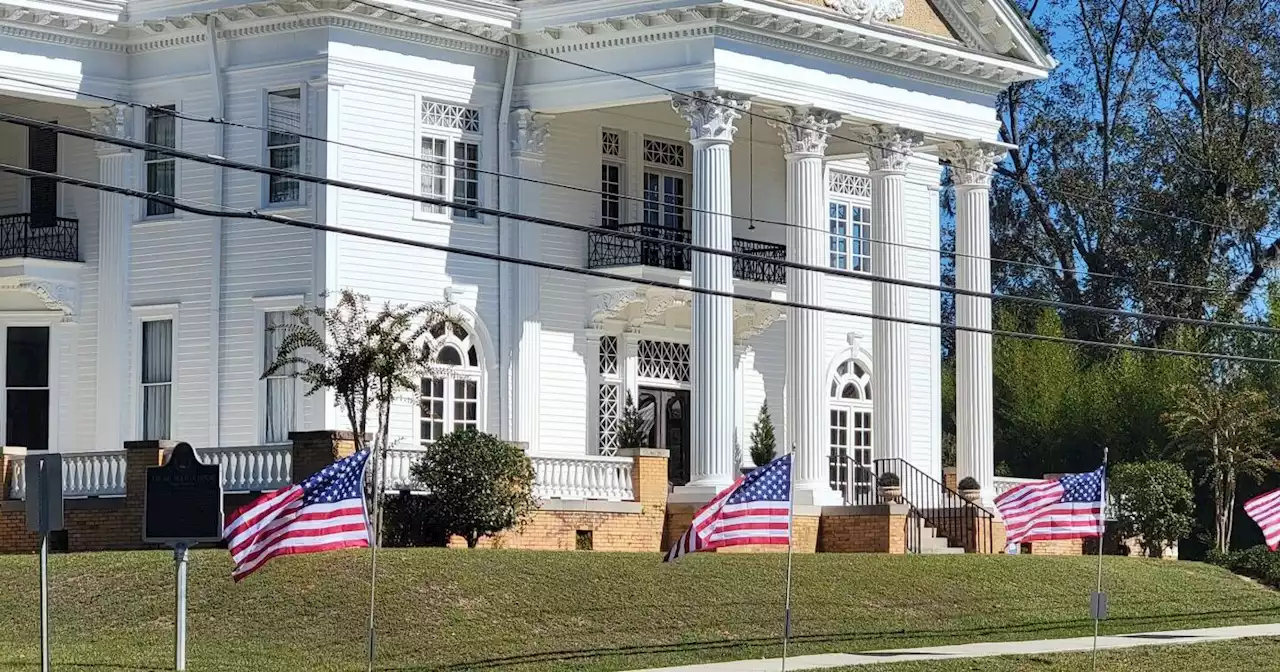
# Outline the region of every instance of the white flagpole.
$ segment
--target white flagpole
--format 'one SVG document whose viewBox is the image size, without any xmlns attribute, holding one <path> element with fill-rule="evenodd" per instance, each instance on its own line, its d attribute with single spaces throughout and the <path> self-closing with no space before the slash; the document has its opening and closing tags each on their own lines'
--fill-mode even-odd
<svg viewBox="0 0 1280 672">
<path fill-rule="evenodd" d="M 794 529 L 794 502 L 795 498 L 794 477 L 794 460 L 795 450 L 794 445 L 791 452 L 792 463 L 789 467 L 788 485 L 789 491 L 788 510 L 788 538 L 787 561 L 785 595 L 783 651 L 782 655 L 781 672 L 786 672 L 786 665 L 791 623 L 791 594 Z"/>
<path fill-rule="evenodd" d="M 1103 472 L 1100 484 L 1100 532 L 1098 540 L 1097 588 L 1096 592 L 1098 605 L 1094 610 L 1095 630 L 1093 640 L 1093 652 L 1092 669 L 1096 672 L 1097 668 L 1097 644 L 1099 635 L 1101 612 L 1103 565 L 1103 546 L 1105 539 L 1105 529 L 1107 510 L 1106 484 L 1107 480 L 1107 470 L 1109 455 L 1109 447 L 1104 446 Z"/>
</svg>

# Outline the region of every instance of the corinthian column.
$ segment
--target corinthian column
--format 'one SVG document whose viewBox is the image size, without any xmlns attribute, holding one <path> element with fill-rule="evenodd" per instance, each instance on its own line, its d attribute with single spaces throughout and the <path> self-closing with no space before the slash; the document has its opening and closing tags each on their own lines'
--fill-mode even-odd
<svg viewBox="0 0 1280 672">
<path fill-rule="evenodd" d="M 96 374 L 95 444 L 99 450 L 120 450 L 123 440 L 141 438 L 141 436 L 125 436 L 131 424 L 126 421 L 126 402 L 130 394 L 126 365 L 130 358 L 127 346 L 129 328 L 131 323 L 128 288 L 131 242 L 131 227 L 134 217 L 134 202 L 126 196 L 99 191 L 99 236 Z M 95 146 L 98 157 L 99 181 L 114 186 L 134 188 L 133 157 L 130 149 L 99 141 Z M 132 110 L 123 104 L 89 110 L 92 131 L 123 139 L 133 139 Z"/>
<path fill-rule="evenodd" d="M 900 280 L 907 278 L 905 243 L 904 190 L 905 174 L 914 150 L 922 142 L 919 134 L 891 127 L 877 127 L 869 138 L 869 158 L 871 171 L 872 245 L 871 267 L 875 278 Z M 896 458 L 911 462 L 908 324 L 887 319 L 874 319 L 873 324 L 873 356 L 872 379 L 873 411 L 873 459 Z M 908 316 L 906 287 L 898 284 L 874 282 L 872 299 L 873 314 L 878 318 L 904 318 Z"/>
<path fill-rule="evenodd" d="M 540 428 L 540 350 L 541 336 L 540 297 L 542 278 L 540 268 L 520 264 L 515 271 L 516 283 L 515 294 L 516 342 L 514 350 L 513 385 L 515 389 L 513 414 L 514 440 L 527 443 L 529 452 L 534 453 L 538 448 Z M 511 111 L 511 140 L 514 172 L 517 177 L 515 212 L 534 215 L 541 212 L 541 179 L 545 145 L 551 117 L 534 113 L 525 107 Z M 516 255 L 525 260 L 541 260 L 542 227 L 532 223 L 512 220 L 511 225 L 515 227 Z"/>
<path fill-rule="evenodd" d="M 821 311 L 788 307 L 786 329 L 787 436 L 795 453 L 794 475 L 797 491 L 808 491 L 816 504 L 837 503 L 828 480 L 828 454 L 824 351 L 824 315 Z M 828 252 L 828 237 L 823 159 L 830 132 L 841 124 L 839 113 L 807 108 L 787 108 L 783 121 L 772 123 L 780 132 L 786 165 L 787 260 L 810 266 L 825 266 Z M 806 305 L 819 306 L 824 302 L 823 273 L 788 267 L 786 271 L 788 300 Z"/>
<path fill-rule="evenodd" d="M 973 477 L 981 484 L 982 500 L 989 507 L 993 505 L 994 488 L 992 339 L 990 334 L 963 330 L 964 327 L 991 330 L 991 301 L 987 298 L 957 295 L 956 300 L 957 478 Z M 991 292 L 990 256 L 989 193 L 991 173 L 1004 150 L 977 143 L 961 143 L 944 149 L 941 156 L 951 164 L 956 197 L 956 287 L 963 290 L 986 293 Z"/>
<path fill-rule="evenodd" d="M 733 306 L 731 298 L 695 293 L 692 300 L 692 398 L 691 487 L 721 488 L 732 483 L 734 476 Z M 746 99 L 719 91 L 704 91 L 691 96 L 673 96 L 673 109 L 688 121 L 693 152 L 693 189 L 692 238 L 696 245 L 728 251 L 732 249 L 730 146 L 736 131 L 735 122 L 750 105 Z M 727 256 L 695 252 L 691 255 L 693 287 L 729 292 L 733 291 L 732 258 Z"/>
</svg>

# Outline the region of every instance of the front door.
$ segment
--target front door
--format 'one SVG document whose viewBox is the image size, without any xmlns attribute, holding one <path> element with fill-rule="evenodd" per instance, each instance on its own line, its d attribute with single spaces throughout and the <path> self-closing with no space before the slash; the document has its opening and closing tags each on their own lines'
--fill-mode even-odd
<svg viewBox="0 0 1280 672">
<path fill-rule="evenodd" d="M 671 390 L 640 387 L 637 406 L 649 434 L 649 445 L 669 451 L 668 472 L 669 482 L 675 485 L 688 484 L 691 472 L 689 439 L 690 427 L 690 392 L 686 390 Z"/>
</svg>

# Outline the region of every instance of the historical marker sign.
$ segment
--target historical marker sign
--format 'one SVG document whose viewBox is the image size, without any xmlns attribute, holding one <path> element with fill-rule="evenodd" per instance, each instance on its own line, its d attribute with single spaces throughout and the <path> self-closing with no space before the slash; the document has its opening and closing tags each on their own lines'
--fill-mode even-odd
<svg viewBox="0 0 1280 672">
<path fill-rule="evenodd" d="M 43 534 L 62 530 L 64 524 L 62 456 L 58 453 L 42 453 L 26 455 L 24 463 L 25 493 L 25 504 L 27 527 L 29 531 Z"/>
<path fill-rule="evenodd" d="M 164 466 L 148 467 L 144 505 L 144 541 L 150 543 L 186 544 L 221 541 L 223 532 L 223 497 L 219 464 L 207 465 L 199 461 L 192 446 L 185 442 L 177 444 Z"/>
</svg>

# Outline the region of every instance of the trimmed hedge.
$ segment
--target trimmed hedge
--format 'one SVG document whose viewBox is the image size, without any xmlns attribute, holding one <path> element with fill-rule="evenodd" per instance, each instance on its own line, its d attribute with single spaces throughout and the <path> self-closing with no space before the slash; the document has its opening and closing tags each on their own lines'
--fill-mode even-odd
<svg viewBox="0 0 1280 672">
<path fill-rule="evenodd" d="M 1280 588 L 1280 553 L 1273 552 L 1262 544 L 1248 549 L 1223 553 L 1215 550 L 1210 551 L 1205 558 L 1207 562 L 1223 567 L 1234 573 L 1251 578 L 1274 588 Z"/>
</svg>

